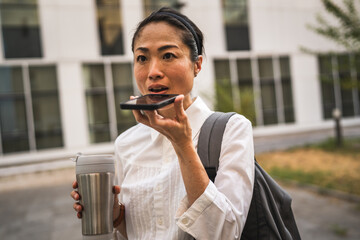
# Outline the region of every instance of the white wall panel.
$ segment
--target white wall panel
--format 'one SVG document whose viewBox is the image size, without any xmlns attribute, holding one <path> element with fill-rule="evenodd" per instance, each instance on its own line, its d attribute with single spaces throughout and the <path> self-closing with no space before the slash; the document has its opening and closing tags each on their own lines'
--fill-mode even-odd
<svg viewBox="0 0 360 240">
<path fill-rule="evenodd" d="M 307 28 L 307 24 L 316 24 L 316 14 L 319 13 L 328 16 L 323 9 L 320 1 L 308 0 L 249 0 L 251 15 L 250 23 L 251 22 L 250 29 L 252 33 L 252 50 L 262 52 L 286 51 L 291 52 L 296 52 L 300 50 L 300 46 L 308 47 L 309 48 L 320 51 L 326 51 L 332 49 L 339 49 L 339 47 L 332 42 L 318 35 Z"/>
<path fill-rule="evenodd" d="M 186 4 L 182 12 L 190 18 L 200 29 L 204 35 L 204 45 L 206 49 L 206 54 L 216 54 L 223 53 L 226 47 L 225 44 L 225 36 L 222 17 L 222 12 L 221 1 L 215 0 L 200 0 L 194 1 L 188 0 L 186 1 L 182 1 Z"/>
<path fill-rule="evenodd" d="M 133 57 L 132 56 L 132 52 L 131 48 L 132 38 L 138 24 L 143 18 L 142 4 L 142 0 L 122 0 L 121 3 L 122 11 L 123 27 L 124 31 L 123 33 L 124 39 L 124 43 L 125 55 Z"/>
<path fill-rule="evenodd" d="M 83 147 L 89 145 L 88 127 L 85 97 L 85 91 L 83 85 L 82 73 L 80 64 L 76 62 L 63 62 L 58 65 L 58 73 L 59 91 L 61 111 L 64 140 L 64 147 L 70 149 Z"/>
<path fill-rule="evenodd" d="M 64 59 L 94 58 L 99 55 L 99 49 L 98 36 L 96 24 L 96 11 L 94 7 L 94 1 L 82 0 L 73 1 L 69 0 L 39 0 L 42 37 L 43 35 L 42 43 L 45 54 L 45 58 L 52 59 Z"/>
<path fill-rule="evenodd" d="M 313 123 L 320 123 L 322 120 L 322 115 L 321 92 L 320 85 L 318 76 L 317 61 L 317 57 L 310 55 L 302 54 L 291 55 L 292 82 L 295 115 L 296 117 L 296 123 L 300 125 L 307 125 Z"/>
</svg>

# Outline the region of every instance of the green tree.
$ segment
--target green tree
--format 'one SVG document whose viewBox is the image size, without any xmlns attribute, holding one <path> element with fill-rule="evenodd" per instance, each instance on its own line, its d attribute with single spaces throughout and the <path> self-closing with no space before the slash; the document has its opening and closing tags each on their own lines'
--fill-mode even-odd
<svg viewBox="0 0 360 240">
<path fill-rule="evenodd" d="M 351 52 L 360 52 L 360 13 L 359 9 L 360 5 L 360 0 L 342 0 L 341 6 L 335 3 L 334 0 L 321 0 L 328 14 L 333 16 L 336 20 L 337 24 L 330 23 L 319 13 L 316 18 L 317 22 L 316 26 L 308 24 L 308 28 L 317 33 L 327 38 L 336 42 L 344 47 Z"/>
</svg>

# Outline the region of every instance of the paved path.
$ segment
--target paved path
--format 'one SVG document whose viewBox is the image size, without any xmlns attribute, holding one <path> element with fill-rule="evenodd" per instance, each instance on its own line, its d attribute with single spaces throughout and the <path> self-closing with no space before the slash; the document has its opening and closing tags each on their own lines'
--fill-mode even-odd
<svg viewBox="0 0 360 240">
<path fill-rule="evenodd" d="M 74 178 L 74 169 L 59 170 L 33 174 L 29 174 L 7 178 L 0 178 L 0 239 L 7 240 L 17 240 L 21 239 L 36 240 L 82 240 L 80 221 L 75 217 L 75 213 L 72 207 L 73 202 L 69 195 L 71 188 L 71 183 Z M 360 203 L 354 203 L 330 197 L 319 195 L 311 191 L 296 187 L 286 187 L 287 191 L 293 196 L 293 208 L 300 232 L 304 240 L 350 240 L 360 239 Z"/>
</svg>

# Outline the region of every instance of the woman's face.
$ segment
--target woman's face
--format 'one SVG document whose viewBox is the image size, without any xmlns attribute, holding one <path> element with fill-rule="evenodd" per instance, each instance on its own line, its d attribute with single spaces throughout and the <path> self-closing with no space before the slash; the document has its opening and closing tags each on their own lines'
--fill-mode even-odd
<svg viewBox="0 0 360 240">
<path fill-rule="evenodd" d="M 192 89 L 194 76 L 201 70 L 202 55 L 197 62 L 192 62 L 190 58 L 190 49 L 182 42 L 180 30 L 164 22 L 153 22 L 145 26 L 139 33 L 134 43 L 134 75 L 141 94 L 182 94 L 185 96 L 184 101 L 184 108 L 189 107 L 192 102 L 190 94 Z"/>
</svg>

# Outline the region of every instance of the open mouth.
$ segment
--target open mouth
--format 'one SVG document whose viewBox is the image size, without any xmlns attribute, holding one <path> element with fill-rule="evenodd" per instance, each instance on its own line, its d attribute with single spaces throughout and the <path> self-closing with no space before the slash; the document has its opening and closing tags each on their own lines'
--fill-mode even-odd
<svg viewBox="0 0 360 240">
<path fill-rule="evenodd" d="M 166 87 L 152 87 L 148 89 L 151 93 L 163 93 L 167 91 L 169 89 Z"/>
</svg>

